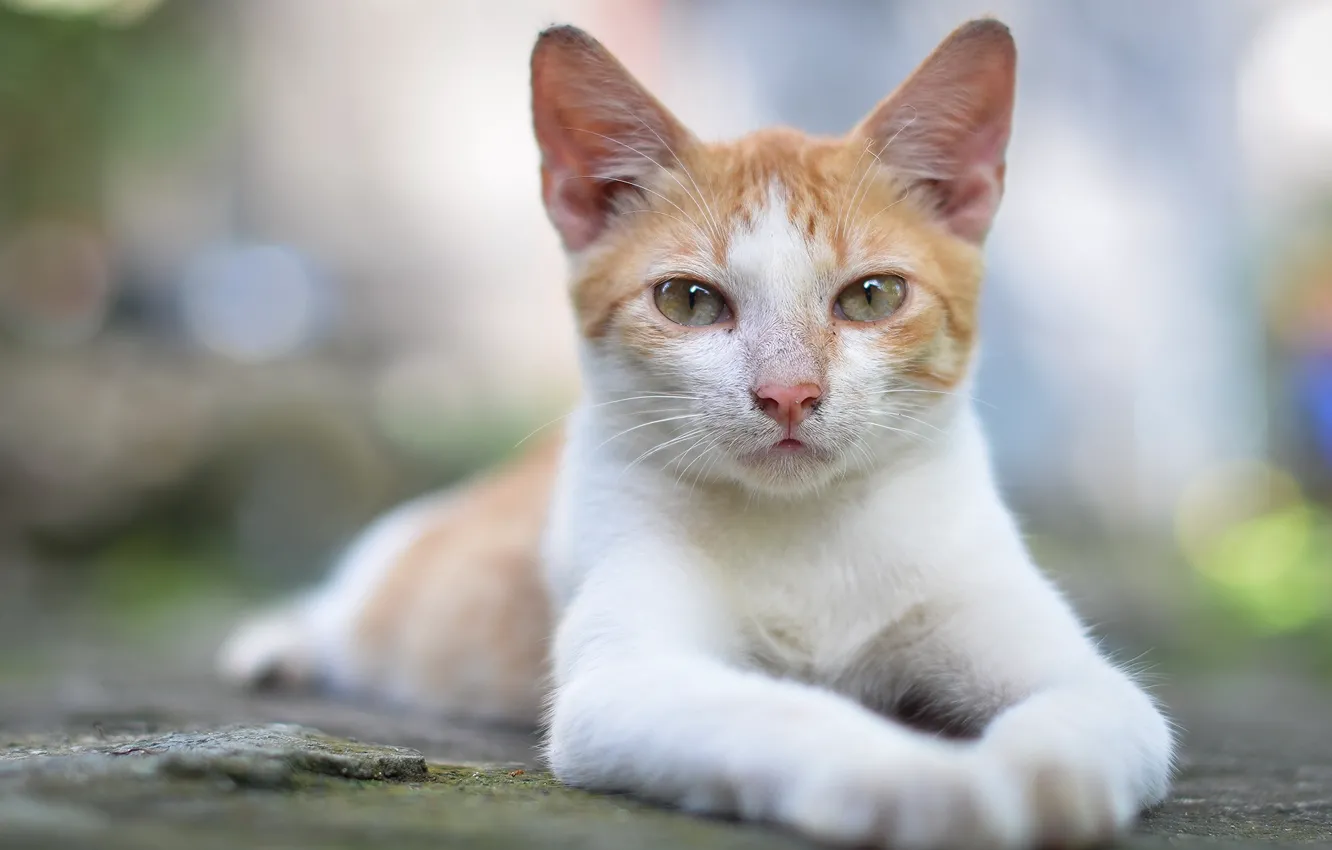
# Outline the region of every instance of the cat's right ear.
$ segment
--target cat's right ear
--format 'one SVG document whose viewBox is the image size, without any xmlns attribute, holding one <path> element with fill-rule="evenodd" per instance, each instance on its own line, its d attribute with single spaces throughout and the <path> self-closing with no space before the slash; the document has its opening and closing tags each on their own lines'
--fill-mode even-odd
<svg viewBox="0 0 1332 850">
<path fill-rule="evenodd" d="M 927 198 L 940 220 L 959 237 L 980 244 L 989 230 L 1002 195 L 1006 166 L 1005 153 L 1011 129 L 1015 87 L 1016 47 L 1007 26 L 991 18 L 966 23 L 951 33 L 899 88 L 875 109 L 854 132 L 878 161 L 894 170 L 911 187 Z"/>
<path fill-rule="evenodd" d="M 614 197 L 623 191 L 644 191 L 634 185 L 644 183 L 657 169 L 672 166 L 675 154 L 693 141 L 691 134 L 597 41 L 576 27 L 562 26 L 545 30 L 537 40 L 531 60 L 534 128 L 541 155 L 542 192 L 546 208 L 568 251 L 580 251 L 596 240 L 607 227 Z"/>
</svg>

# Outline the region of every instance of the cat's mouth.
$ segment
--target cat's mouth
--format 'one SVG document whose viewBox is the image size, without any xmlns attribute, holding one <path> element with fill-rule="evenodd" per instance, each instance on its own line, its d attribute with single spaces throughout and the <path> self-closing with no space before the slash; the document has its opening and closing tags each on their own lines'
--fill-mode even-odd
<svg viewBox="0 0 1332 850">
<path fill-rule="evenodd" d="M 761 466 L 769 466 L 774 463 L 781 463 L 819 461 L 828 459 L 826 451 L 804 440 L 794 437 L 786 437 L 770 444 L 765 448 L 748 452 L 745 458 L 749 463 Z"/>
</svg>

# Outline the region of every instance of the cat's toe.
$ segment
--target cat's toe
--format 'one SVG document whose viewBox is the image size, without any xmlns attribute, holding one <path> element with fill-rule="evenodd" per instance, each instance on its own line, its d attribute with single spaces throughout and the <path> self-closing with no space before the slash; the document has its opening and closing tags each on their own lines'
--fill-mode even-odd
<svg viewBox="0 0 1332 850">
<path fill-rule="evenodd" d="M 1137 808 L 1130 794 L 1109 779 L 1105 771 L 1065 759 L 1033 764 L 1027 770 L 1023 786 L 1032 844 L 1051 847 L 1090 847 L 1106 844 L 1130 825 L 1136 814 Z"/>
<path fill-rule="evenodd" d="M 940 750 L 843 771 L 838 775 L 816 775 L 789 798 L 784 818 L 808 837 L 836 844 L 930 850 L 953 847 L 1008 848 L 1020 846 L 1026 830 L 1019 793 L 996 771 L 991 771 L 967 754 Z"/>
</svg>

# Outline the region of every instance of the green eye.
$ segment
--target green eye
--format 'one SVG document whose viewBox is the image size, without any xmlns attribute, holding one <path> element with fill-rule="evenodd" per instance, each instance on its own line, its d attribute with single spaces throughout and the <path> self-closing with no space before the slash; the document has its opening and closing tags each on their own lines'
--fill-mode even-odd
<svg viewBox="0 0 1332 850">
<path fill-rule="evenodd" d="M 846 287 L 838 296 L 836 302 L 836 311 L 841 318 L 856 322 L 873 322 L 889 316 L 901 306 L 907 294 L 906 280 L 898 275 L 880 275 L 863 279 Z"/>
<path fill-rule="evenodd" d="M 665 317 L 678 324 L 696 327 L 712 325 L 727 317 L 727 306 L 725 301 L 715 289 L 696 281 L 685 279 L 670 279 L 655 287 L 654 297 L 657 307 Z"/>
</svg>

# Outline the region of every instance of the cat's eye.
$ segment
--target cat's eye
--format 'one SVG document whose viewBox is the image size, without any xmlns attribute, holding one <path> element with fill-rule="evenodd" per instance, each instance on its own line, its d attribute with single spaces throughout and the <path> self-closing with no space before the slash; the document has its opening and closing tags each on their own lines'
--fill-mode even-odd
<svg viewBox="0 0 1332 850">
<path fill-rule="evenodd" d="M 838 317 L 855 322 L 873 322 L 887 317 L 897 310 L 906 299 L 907 287 L 905 279 L 898 275 L 887 274 L 868 277 L 849 285 L 838 295 L 835 305 L 835 312 Z"/>
<path fill-rule="evenodd" d="M 697 281 L 681 278 L 663 281 L 654 288 L 654 299 L 657 307 L 665 317 L 678 324 L 695 327 L 711 325 L 728 318 L 728 309 L 724 299 L 716 289 Z"/>
</svg>

